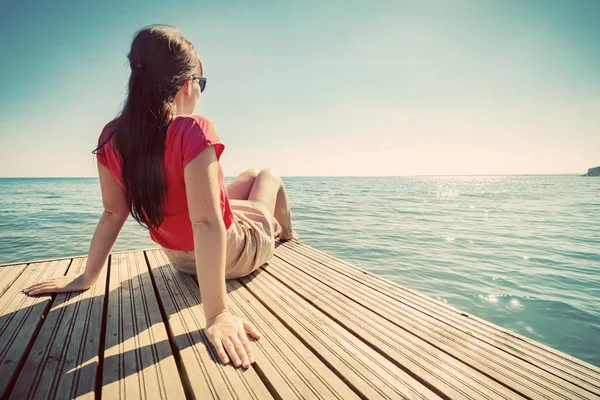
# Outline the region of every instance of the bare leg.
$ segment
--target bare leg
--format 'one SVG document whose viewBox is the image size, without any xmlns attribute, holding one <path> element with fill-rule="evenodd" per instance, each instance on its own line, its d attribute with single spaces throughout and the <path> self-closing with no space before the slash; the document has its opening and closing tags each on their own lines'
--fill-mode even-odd
<svg viewBox="0 0 600 400">
<path fill-rule="evenodd" d="M 274 172 L 270 169 L 264 169 L 259 172 L 253 185 L 249 195 L 248 200 L 255 200 L 260 202 L 266 206 L 268 210 L 275 218 L 282 227 L 282 231 L 280 235 L 280 240 L 285 241 L 293 238 L 298 239 L 297 235 L 292 228 L 292 217 L 287 192 L 281 178 Z"/>
<path fill-rule="evenodd" d="M 242 173 L 226 186 L 227 193 L 230 199 L 234 199 L 247 200 L 253 185 L 258 174 L 258 170 L 254 169 L 248 169 Z"/>
</svg>

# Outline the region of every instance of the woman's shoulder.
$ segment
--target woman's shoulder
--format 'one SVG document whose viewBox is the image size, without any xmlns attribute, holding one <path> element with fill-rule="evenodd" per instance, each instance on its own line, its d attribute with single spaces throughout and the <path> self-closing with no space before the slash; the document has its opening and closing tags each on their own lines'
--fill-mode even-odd
<svg viewBox="0 0 600 400">
<path fill-rule="evenodd" d="M 216 135 L 215 129 L 211 119 L 206 116 L 198 114 L 189 114 L 185 115 L 180 115 L 175 117 L 168 128 L 174 135 L 179 136 L 196 135 L 209 136 Z"/>
<path fill-rule="evenodd" d="M 174 118 L 170 125 L 167 140 L 170 146 L 175 146 L 182 149 L 184 165 L 208 146 L 215 146 L 218 160 L 225 147 L 219 136 L 217 134 L 212 122 L 208 117 L 197 114 L 190 114 L 188 115 L 181 115 Z"/>
<path fill-rule="evenodd" d="M 211 119 L 204 115 L 196 114 L 188 114 L 184 115 L 177 115 L 170 124 L 176 127 L 188 127 L 186 128 L 198 126 L 202 128 L 210 126 L 211 128 L 213 125 Z"/>
<path fill-rule="evenodd" d="M 102 145 L 108 142 L 113 136 L 117 122 L 119 117 L 116 117 L 105 124 L 98 138 L 98 145 Z"/>
</svg>

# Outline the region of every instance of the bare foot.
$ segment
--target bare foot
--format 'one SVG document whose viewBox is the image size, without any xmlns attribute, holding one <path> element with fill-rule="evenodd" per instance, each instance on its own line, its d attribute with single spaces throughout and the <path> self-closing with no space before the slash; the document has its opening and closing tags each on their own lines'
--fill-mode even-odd
<svg viewBox="0 0 600 400">
<path fill-rule="evenodd" d="M 291 231 L 285 232 L 281 232 L 279 236 L 280 241 L 284 242 L 292 239 L 299 240 L 298 234 L 292 229 Z"/>
</svg>

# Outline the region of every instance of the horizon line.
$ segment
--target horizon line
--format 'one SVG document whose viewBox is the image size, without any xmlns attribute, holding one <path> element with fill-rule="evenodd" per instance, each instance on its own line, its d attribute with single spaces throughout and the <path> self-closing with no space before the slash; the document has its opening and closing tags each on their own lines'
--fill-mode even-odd
<svg viewBox="0 0 600 400">
<path fill-rule="evenodd" d="M 534 173 L 512 174 L 425 174 L 403 175 L 281 175 L 282 178 L 344 178 L 393 177 L 448 177 L 481 176 L 557 176 L 561 175 L 584 176 L 582 173 L 569 172 L 567 173 Z M 2 176 L 0 179 L 98 179 L 98 176 L 19 176 Z M 224 178 L 236 178 L 237 176 L 224 176 Z"/>
</svg>

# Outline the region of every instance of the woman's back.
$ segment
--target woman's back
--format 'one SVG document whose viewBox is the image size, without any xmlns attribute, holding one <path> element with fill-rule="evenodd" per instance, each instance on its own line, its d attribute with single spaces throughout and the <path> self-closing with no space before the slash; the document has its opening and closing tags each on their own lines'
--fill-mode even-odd
<svg viewBox="0 0 600 400">
<path fill-rule="evenodd" d="M 167 130 L 164 149 L 164 166 L 166 189 L 166 193 L 164 201 L 164 220 L 160 227 L 156 229 L 151 227 L 149 231 L 151 237 L 155 242 L 168 249 L 190 251 L 194 249 L 193 240 L 193 234 L 188 212 L 188 207 L 183 172 L 186 165 L 205 149 L 210 146 L 214 146 L 218 160 L 225 147 L 217 134 L 211 121 L 203 116 L 193 114 L 174 117 Z M 98 148 L 97 157 L 99 162 L 110 169 L 120 186 L 124 189 L 124 184 L 122 180 L 120 157 L 117 152 L 111 136 L 117 121 L 116 119 L 107 124 L 100 135 L 98 145 L 102 144 L 109 140 L 107 144 Z M 223 218 L 226 228 L 231 225 L 233 218 L 228 196 L 225 188 L 222 168 L 220 162 L 218 167 L 221 207 Z"/>
</svg>

